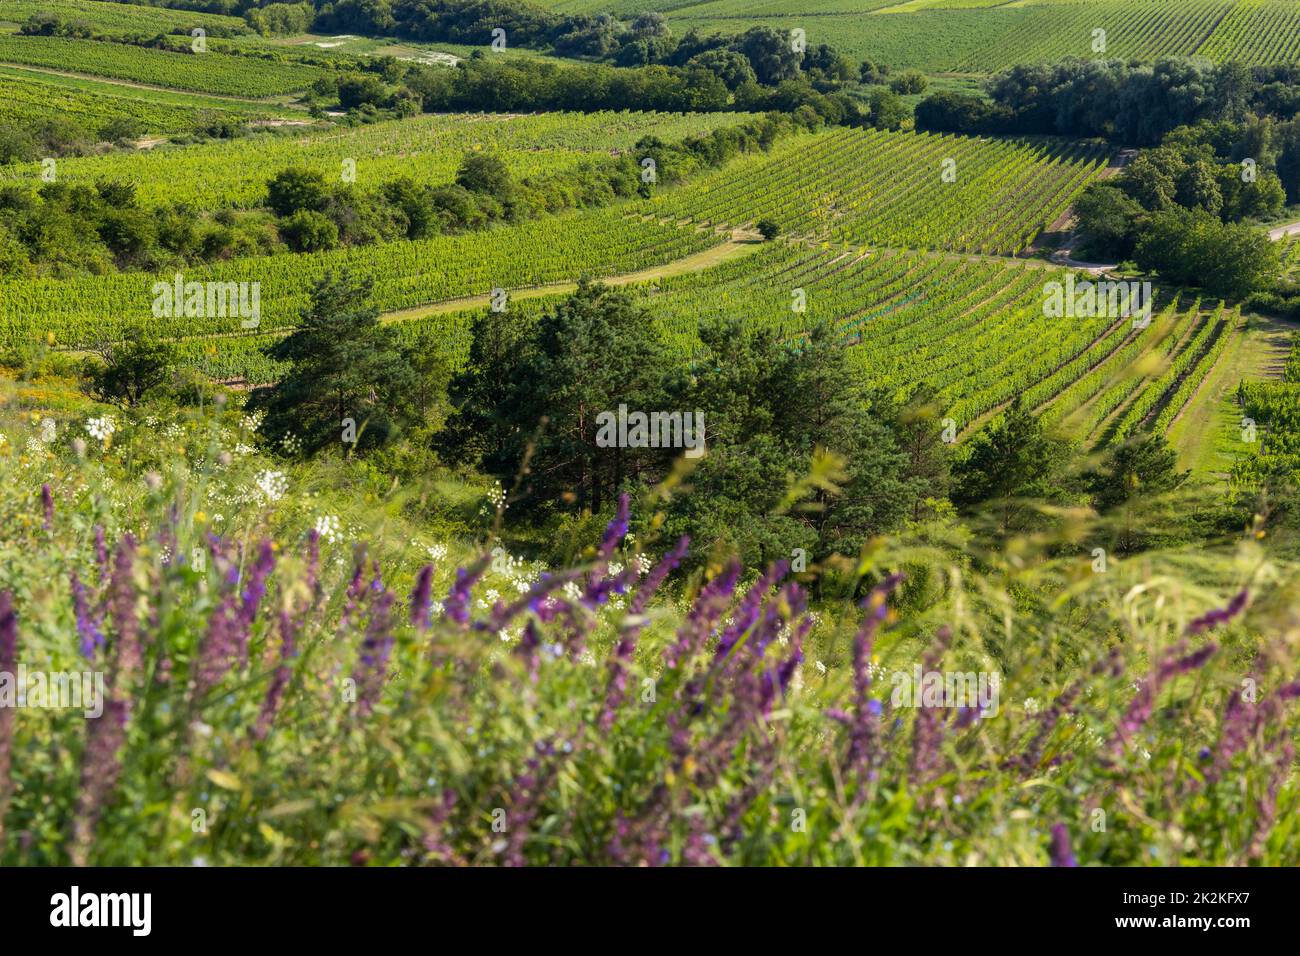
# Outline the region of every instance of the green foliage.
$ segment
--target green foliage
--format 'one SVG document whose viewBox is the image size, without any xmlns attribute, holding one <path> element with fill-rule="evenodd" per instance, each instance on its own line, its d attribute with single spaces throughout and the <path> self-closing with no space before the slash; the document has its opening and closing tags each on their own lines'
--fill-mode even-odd
<svg viewBox="0 0 1300 956">
<path fill-rule="evenodd" d="M 1032 526 L 1037 516 L 1028 500 L 1061 502 L 1069 499 L 1063 482 L 1068 456 L 1067 446 L 1047 434 L 1039 421 L 1017 397 L 1004 413 L 974 435 L 963 455 L 956 460 L 953 469 L 953 501 L 961 506 L 990 505 L 1003 534 L 1024 530 Z"/>
<path fill-rule="evenodd" d="M 100 361 L 91 367 L 88 377 L 91 392 L 99 401 L 130 406 L 137 405 L 170 379 L 175 370 L 177 362 L 174 348 L 168 343 L 139 328 L 129 330 L 122 340 L 102 342 L 95 350 Z"/>
<path fill-rule="evenodd" d="M 371 449 L 387 443 L 413 416 L 412 402 L 423 389 L 416 372 L 403 358 L 394 330 L 379 323 L 377 310 L 369 304 L 371 281 L 356 281 L 346 272 L 336 277 L 327 273 L 312 290 L 311 304 L 297 330 L 265 350 L 269 358 L 289 364 L 281 381 L 253 393 L 248 407 L 266 413 L 266 432 L 280 440 L 288 439 L 310 453 L 333 447 L 346 451 Z"/>
<path fill-rule="evenodd" d="M 1217 295 L 1244 297 L 1271 284 L 1281 267 L 1277 248 L 1262 231 L 1242 224 L 1224 223 L 1208 212 L 1178 208 L 1152 215 L 1135 248 L 1134 259 L 1141 268 L 1156 271 L 1168 281 L 1190 285 L 1198 285 Z"/>
</svg>

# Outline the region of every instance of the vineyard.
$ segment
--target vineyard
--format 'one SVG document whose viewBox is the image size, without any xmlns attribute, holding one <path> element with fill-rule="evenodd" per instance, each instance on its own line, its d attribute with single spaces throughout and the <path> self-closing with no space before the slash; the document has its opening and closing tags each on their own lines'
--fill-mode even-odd
<svg viewBox="0 0 1300 956">
<path fill-rule="evenodd" d="M 94 0 L 0 0 L 0 22 L 7 21 L 22 24 L 37 14 L 54 14 L 64 21 L 74 20 L 87 24 L 97 33 L 111 35 L 144 34 L 179 31 L 187 34 L 194 28 L 239 34 L 250 30 L 242 18 L 181 9 Z"/>
<path fill-rule="evenodd" d="M 300 64 L 212 52 L 200 53 L 180 53 L 119 43 L 56 37 L 30 37 L 0 34 L 0 63 L 18 64 L 48 68 L 195 92 L 254 98 L 286 94 L 304 89 L 321 75 L 319 70 Z"/>
<path fill-rule="evenodd" d="M 103 178 L 136 183 L 138 200 L 149 205 L 183 202 L 207 209 L 258 206 L 265 200 L 267 179 L 288 166 L 304 166 L 319 170 L 330 180 L 340 181 L 344 160 L 352 160 L 349 172 L 362 189 L 399 177 L 436 185 L 450 183 L 466 151 L 487 151 L 499 155 L 517 178 L 559 170 L 593 156 L 631 148 L 643 135 L 654 135 L 671 142 L 743 121 L 748 114 L 665 114 L 627 111 L 618 113 L 514 115 L 433 115 L 293 136 L 268 136 L 188 147 L 67 160 L 60 164 L 60 176 L 67 181 L 92 183 Z M 31 164 L 0 172 L 0 178 L 35 179 L 40 166 Z"/>
<path fill-rule="evenodd" d="M 1035 236 L 1059 215 L 1107 161 L 1102 150 L 1068 144 L 852 130 L 839 130 L 782 144 L 769 155 L 744 159 L 724 172 L 705 177 L 683 189 L 648 201 L 646 214 L 706 224 L 742 225 L 763 218 L 775 220 L 785 232 L 835 243 L 897 246 L 995 254 L 1019 254 Z"/>
<path fill-rule="evenodd" d="M 1251 453 L 1239 456 L 1232 469 L 1230 480 L 1237 486 L 1256 487 L 1267 478 L 1290 479 L 1300 473 L 1300 343 L 1294 343 L 1286 360 L 1282 381 L 1242 382 L 1236 396 L 1243 418 L 1241 424 L 1243 435 L 1251 449 Z"/>
<path fill-rule="evenodd" d="M 634 271 L 678 259 L 721 241 L 711 233 L 627 220 L 616 208 L 574 215 L 562 215 L 501 229 L 316 253 L 240 259 L 185 271 L 186 282 L 260 282 L 261 332 L 292 327 L 299 318 L 313 283 L 328 271 L 348 270 L 374 280 L 374 304 L 384 312 L 506 289 Z M 52 339 L 61 346 L 78 347 L 119 334 L 124 327 L 145 323 L 173 337 L 230 335 L 241 331 L 238 316 L 153 319 L 154 282 L 172 282 L 174 276 L 124 273 L 67 280 L 44 279 L 0 282 L 0 339 L 7 343 Z"/>
<path fill-rule="evenodd" d="M 777 0 L 753 5 L 739 0 L 717 0 L 667 10 L 671 21 L 680 28 L 739 32 L 756 25 L 804 29 L 809 43 L 829 43 L 855 60 L 865 58 L 928 71 L 986 73 L 1023 63 L 1043 62 L 1067 56 L 1151 60 L 1164 56 L 1196 56 L 1258 65 L 1300 62 L 1300 7 L 1284 0 L 1050 0 L 995 4 L 978 0 L 932 0 L 884 5 L 868 0 Z M 1096 30 L 1104 31 L 1104 48 L 1095 48 Z"/>
<path fill-rule="evenodd" d="M 1037 265 L 887 249 L 864 253 L 827 251 L 798 243 L 780 243 L 705 270 L 641 283 L 634 290 L 652 311 L 667 341 L 687 360 L 699 347 L 699 328 L 719 320 L 772 329 L 798 349 L 804 332 L 818 322 L 832 322 L 865 383 L 905 400 L 919 388 L 930 390 L 959 431 L 968 431 L 1017 396 L 1048 421 L 1098 447 L 1120 440 L 1140 429 L 1165 433 L 1213 367 L 1237 329 L 1240 317 L 1219 307 L 1210 314 L 1196 301 L 1182 307 L 1173 299 L 1144 328 L 1125 316 L 1064 320 L 1043 315 L 1044 285 L 1065 278 L 1062 272 Z M 273 326 L 238 335 L 231 320 L 226 338 L 185 340 L 182 349 L 187 361 L 217 377 L 256 383 L 272 381 L 284 370 L 258 351 L 277 337 Z M 466 355 L 469 328 L 482 305 L 399 322 L 401 338 L 444 353 L 455 368 Z M 509 310 L 517 322 L 532 322 L 559 299 L 553 294 L 510 303 Z"/>
<path fill-rule="evenodd" d="M 142 132 L 154 134 L 177 133 L 192 129 L 201 115 L 226 116 L 242 120 L 286 118 L 293 113 L 268 105 L 243 103 L 178 92 L 152 91 L 147 97 L 131 87 L 78 77 L 67 77 L 24 70 L 20 68 L 0 67 L 0 123 L 34 123 L 53 117 L 62 117 L 92 132 L 100 130 L 113 119 L 129 118 L 139 123 Z M 0 172 L 0 179 L 31 175 L 30 171 L 7 167 Z"/>
</svg>

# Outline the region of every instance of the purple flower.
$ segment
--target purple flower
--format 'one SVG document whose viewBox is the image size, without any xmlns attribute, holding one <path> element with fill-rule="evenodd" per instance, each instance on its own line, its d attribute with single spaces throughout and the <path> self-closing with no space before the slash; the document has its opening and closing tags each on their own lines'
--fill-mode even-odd
<svg viewBox="0 0 1300 956">
<path fill-rule="evenodd" d="M 13 674 L 17 672 L 17 645 L 18 629 L 11 591 L 0 591 L 0 673 Z M 2 823 L 9 786 L 9 772 L 15 709 L 11 707 L 0 707 L 0 823 Z"/>
<path fill-rule="evenodd" d="M 109 563 L 104 528 L 97 524 L 94 528 L 94 542 L 96 561 L 98 567 L 101 585 L 109 579 Z"/>
<path fill-rule="evenodd" d="M 104 645 L 105 639 L 102 630 L 100 617 L 91 613 L 86 589 L 76 573 L 72 571 L 71 582 L 77 630 L 81 638 L 81 651 L 86 658 L 92 658 L 96 648 Z"/>
<path fill-rule="evenodd" d="M 362 715 L 369 715 L 377 702 L 387 675 L 387 663 L 394 641 L 392 634 L 391 609 L 395 595 L 385 590 L 373 603 L 370 618 L 362 644 L 358 667 L 353 675 L 358 689 L 357 702 Z"/>
<path fill-rule="evenodd" d="M 489 560 L 488 556 L 484 556 L 467 568 L 457 568 L 456 577 L 445 601 L 445 615 L 465 629 L 469 622 L 469 610 L 472 588 L 486 571 Z"/>
<path fill-rule="evenodd" d="M 731 601 L 741 570 L 739 562 L 732 560 L 725 569 L 702 588 L 676 635 L 676 640 L 663 657 L 666 669 L 673 669 L 685 663 L 702 650 L 726 608 Z M 722 660 L 721 655 L 714 660 Z"/>
<path fill-rule="evenodd" d="M 284 692 L 292 675 L 292 671 L 289 661 L 296 656 L 296 638 L 298 623 L 288 610 L 281 610 L 279 617 L 279 627 L 281 639 L 280 662 L 273 674 L 253 732 L 254 739 L 260 740 L 265 738 L 273 722 Z"/>
<path fill-rule="evenodd" d="M 878 748 L 880 704 L 869 696 L 871 683 L 870 668 L 875 634 L 881 622 L 886 618 L 888 598 L 902 582 L 904 576 L 897 574 L 888 577 L 873 589 L 862 602 L 862 607 L 868 611 L 854 638 L 852 647 L 855 711 L 855 719 L 851 730 L 847 764 L 850 769 L 870 769 L 878 763 L 880 756 Z"/>
<path fill-rule="evenodd" d="M 140 643 L 140 627 L 136 611 L 136 590 L 133 578 L 133 572 L 136 544 L 134 537 L 129 533 L 122 536 L 115 555 L 112 575 L 108 587 L 108 608 L 114 626 L 115 678 L 119 689 L 126 692 L 142 662 L 142 651 Z"/>
<path fill-rule="evenodd" d="M 251 631 L 260 603 L 266 593 L 266 582 L 275 564 L 274 552 L 270 540 L 263 540 L 259 548 L 259 552 L 250 573 L 248 583 L 243 592 L 237 620 L 235 636 L 235 647 L 240 667 L 246 666 L 248 660 L 248 644 Z"/>
<path fill-rule="evenodd" d="M 1223 608 L 1213 609 L 1202 616 L 1194 619 L 1188 626 L 1187 631 L 1189 635 L 1199 634 L 1230 621 L 1243 611 L 1248 601 L 1248 591 L 1244 589 L 1231 599 L 1228 605 Z"/>
<path fill-rule="evenodd" d="M 689 537 L 683 535 L 671 551 L 667 552 L 649 573 L 629 605 L 629 614 L 640 615 L 645 609 L 654 593 L 671 572 L 677 567 L 687 554 L 689 546 Z"/>
<path fill-rule="evenodd" d="M 1052 828 L 1049 854 L 1052 866 L 1057 867 L 1076 867 L 1077 863 L 1071 847 L 1069 831 L 1063 823 L 1055 823 Z"/>
<path fill-rule="evenodd" d="M 766 573 L 759 578 L 746 594 L 733 617 L 732 622 L 720 638 L 715 654 L 715 660 L 720 661 L 727 657 L 736 643 L 757 621 L 765 597 L 770 589 L 786 575 L 789 566 L 787 561 L 782 560 L 773 564 Z"/>
<path fill-rule="evenodd" d="M 116 786 L 121 770 L 120 753 L 125 744 L 128 718 L 128 706 L 126 701 L 111 697 L 104 702 L 104 710 L 99 718 L 87 721 L 86 741 L 83 751 L 79 795 L 74 819 L 72 857 L 74 865 L 83 866 L 86 862 L 100 814 Z"/>
<path fill-rule="evenodd" d="M 410 622 L 420 632 L 427 630 L 431 625 L 431 590 L 433 569 L 432 565 L 425 565 L 419 571 L 411 598 L 410 615 Z"/>
<path fill-rule="evenodd" d="M 1173 677 L 1201 667 L 1217 650 L 1217 646 L 1211 643 L 1192 653 L 1182 657 L 1178 657 L 1185 649 L 1185 641 L 1166 652 L 1165 656 L 1150 678 L 1142 684 L 1120 720 L 1115 736 L 1110 743 L 1109 752 L 1112 757 L 1117 757 L 1150 717 L 1153 711 L 1155 698 L 1162 686 Z"/>
<path fill-rule="evenodd" d="M 53 532 L 54 510 L 54 503 L 50 487 L 48 483 L 43 483 L 41 490 L 43 513 L 44 529 L 48 532 Z"/>
</svg>

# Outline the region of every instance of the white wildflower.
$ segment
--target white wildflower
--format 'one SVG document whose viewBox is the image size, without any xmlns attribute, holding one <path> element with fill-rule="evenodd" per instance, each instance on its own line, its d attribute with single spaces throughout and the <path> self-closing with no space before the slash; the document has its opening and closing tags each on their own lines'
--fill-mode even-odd
<svg viewBox="0 0 1300 956">
<path fill-rule="evenodd" d="M 105 441 L 117 430 L 115 421 L 111 415 L 105 415 L 99 418 L 88 419 L 85 424 L 86 431 L 96 440 Z"/>
<path fill-rule="evenodd" d="M 288 489 L 288 479 L 282 472 L 269 470 L 264 470 L 256 477 L 256 485 L 262 496 L 269 502 L 275 502 L 284 496 Z"/>
<path fill-rule="evenodd" d="M 339 519 L 333 515 L 324 515 L 317 518 L 315 525 L 315 529 L 318 535 L 330 545 L 337 543 L 340 537 L 339 533 L 340 525 Z"/>
</svg>

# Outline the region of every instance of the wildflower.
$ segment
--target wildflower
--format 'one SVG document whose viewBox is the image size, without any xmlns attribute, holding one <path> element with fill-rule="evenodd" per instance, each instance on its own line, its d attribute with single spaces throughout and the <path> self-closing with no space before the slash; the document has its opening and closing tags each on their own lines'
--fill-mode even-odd
<svg viewBox="0 0 1300 956">
<path fill-rule="evenodd" d="M 296 654 L 296 638 L 298 623 L 292 614 L 282 609 L 279 615 L 279 628 L 281 640 L 280 653 L 280 661 L 273 675 L 261 708 L 253 733 L 254 738 L 260 740 L 265 738 L 277 712 L 284 691 L 287 686 L 292 673 L 289 662 Z"/>
<path fill-rule="evenodd" d="M 270 540 L 262 540 L 258 554 L 250 573 L 248 584 L 243 593 L 236 623 L 235 640 L 235 648 L 240 666 L 246 665 L 248 660 L 248 643 L 251 630 L 260 603 L 266 591 L 266 581 L 274 565 L 274 553 Z"/>
<path fill-rule="evenodd" d="M 389 655 L 394 642 L 391 632 L 391 620 L 390 611 L 395 597 L 391 592 L 384 590 L 373 604 L 366 632 L 362 642 L 358 667 L 353 676 L 358 689 L 357 703 L 362 714 L 367 715 L 372 712 L 383 686 Z"/>
<path fill-rule="evenodd" d="M 288 479 L 283 473 L 271 470 L 264 470 L 257 475 L 255 482 L 257 489 L 268 502 L 275 502 L 281 499 L 288 490 Z"/>
<path fill-rule="evenodd" d="M 1052 828 L 1049 854 L 1053 867 L 1076 867 L 1077 863 L 1071 847 L 1069 832 L 1064 823 L 1055 823 Z"/>
<path fill-rule="evenodd" d="M 12 674 L 17 672 L 17 620 L 10 591 L 0 591 L 0 673 Z M 16 713 L 12 707 L 0 707 L 0 833 L 4 832 L 2 827 L 9 786 L 9 772 L 14 718 Z"/>
<path fill-rule="evenodd" d="M 902 583 L 902 575 L 895 574 L 888 577 L 873 589 L 862 603 L 869 612 L 854 637 L 852 653 L 856 719 L 850 735 L 850 744 L 847 757 L 849 766 L 873 769 L 878 759 L 876 744 L 878 737 L 878 714 L 869 709 L 872 653 L 875 632 L 886 616 L 888 596 Z"/>
<path fill-rule="evenodd" d="M 425 565 L 419 572 L 411 600 L 410 617 L 411 624 L 421 631 L 426 630 L 430 625 L 430 606 L 433 565 Z"/>
<path fill-rule="evenodd" d="M 49 483 L 44 483 L 41 489 L 41 496 L 42 500 L 44 529 L 48 532 L 53 532 L 54 510 L 54 503 Z"/>
<path fill-rule="evenodd" d="M 472 588 L 487 568 L 488 559 L 484 557 L 469 568 L 458 568 L 455 580 L 446 600 L 447 616 L 464 628 L 469 622 L 468 609 Z"/>
<path fill-rule="evenodd" d="M 314 528 L 318 536 L 330 544 L 336 544 L 339 538 L 340 521 L 335 515 L 324 515 L 317 518 Z"/>
<path fill-rule="evenodd" d="M 1188 626 L 1187 631 L 1189 635 L 1199 634 L 1230 621 L 1241 613 L 1244 609 L 1248 600 L 1248 592 L 1244 589 L 1234 596 L 1226 607 L 1209 611 L 1204 615 L 1194 619 Z"/>
<path fill-rule="evenodd" d="M 133 568 L 137 544 L 131 533 L 122 536 L 115 555 L 113 570 L 108 586 L 108 609 L 114 625 L 115 687 L 118 692 L 126 694 L 142 662 L 142 653 L 139 641 L 140 627 L 136 612 L 136 590 L 133 578 Z M 127 715 L 123 710 L 123 721 Z"/>
<path fill-rule="evenodd" d="M 115 421 L 112 416 L 106 415 L 99 418 L 88 419 L 85 424 L 86 430 L 93 439 L 106 442 L 117 429 Z"/>
<path fill-rule="evenodd" d="M 74 571 L 71 575 L 71 586 L 74 602 L 74 608 L 78 633 L 81 637 L 81 651 L 85 657 L 91 658 L 96 648 L 102 646 L 105 641 L 101 626 L 101 619 L 97 616 L 92 616 L 89 607 L 86 588 Z"/>
</svg>

